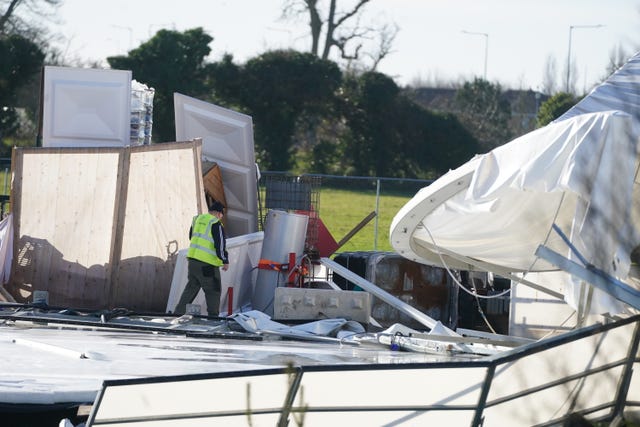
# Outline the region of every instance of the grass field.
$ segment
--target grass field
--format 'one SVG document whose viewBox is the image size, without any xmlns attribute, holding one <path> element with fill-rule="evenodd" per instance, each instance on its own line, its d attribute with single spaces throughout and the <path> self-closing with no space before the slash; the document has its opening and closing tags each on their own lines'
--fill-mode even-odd
<svg viewBox="0 0 640 427">
<path fill-rule="evenodd" d="M 355 191 L 326 188 L 322 187 L 320 191 L 319 216 L 337 243 L 342 239 L 368 215 L 376 209 L 376 191 Z M 377 218 L 377 245 L 376 241 L 376 221 L 375 217 L 336 252 L 365 251 L 377 250 L 382 251 L 393 251 L 389 239 L 389 230 L 392 220 L 402 206 L 408 202 L 412 196 L 385 195 L 381 193 L 379 201 L 379 214 Z"/>
</svg>

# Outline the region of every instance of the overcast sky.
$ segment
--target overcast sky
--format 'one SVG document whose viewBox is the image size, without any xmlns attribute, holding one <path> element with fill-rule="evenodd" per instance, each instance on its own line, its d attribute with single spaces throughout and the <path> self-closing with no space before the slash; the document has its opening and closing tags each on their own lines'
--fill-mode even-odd
<svg viewBox="0 0 640 427">
<path fill-rule="evenodd" d="M 511 88 L 541 89 L 548 60 L 555 61 L 558 84 L 564 84 L 571 35 L 571 56 L 575 69 L 576 86 L 579 91 L 586 90 L 606 75 L 606 68 L 615 49 L 621 48 L 631 55 L 640 49 L 640 0 L 372 0 L 363 21 L 369 24 L 395 23 L 399 29 L 391 55 L 380 64 L 379 70 L 393 77 L 400 86 L 418 81 L 429 82 L 458 81 L 484 75 L 485 65 L 487 79 Z M 105 57 L 124 53 L 145 41 L 163 27 L 180 31 L 201 26 L 213 37 L 211 61 L 219 60 L 225 52 L 232 53 L 236 61 L 240 63 L 268 49 L 292 47 L 301 50 L 308 50 L 309 42 L 306 18 L 298 23 L 280 20 L 283 0 L 182 0 L 178 2 L 151 0 L 64 0 L 59 16 L 60 24 L 55 29 L 66 38 L 60 44 L 67 57 L 101 61 L 106 65 Z"/>
</svg>

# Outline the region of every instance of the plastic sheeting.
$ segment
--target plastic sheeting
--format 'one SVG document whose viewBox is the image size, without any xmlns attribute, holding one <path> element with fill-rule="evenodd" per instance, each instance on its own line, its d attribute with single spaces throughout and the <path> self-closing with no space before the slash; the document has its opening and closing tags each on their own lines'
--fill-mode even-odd
<svg viewBox="0 0 640 427">
<path fill-rule="evenodd" d="M 541 245 L 573 259 L 568 246 L 552 228 L 553 223 L 558 225 L 589 263 L 620 279 L 626 279 L 629 270 L 630 254 L 640 241 L 635 225 L 639 217 L 640 186 L 634 182 L 638 163 L 638 108 L 640 104 L 640 60 L 637 56 L 559 120 L 473 159 L 422 190 L 400 210 L 392 222 L 390 236 L 393 247 L 403 256 L 423 263 L 472 270 L 489 270 L 499 273 L 557 270 L 554 266 L 536 256 L 536 250 Z M 592 312 L 620 312 L 621 305 L 607 296 L 595 295 Z M 578 288 L 569 288 L 567 300 L 576 305 Z"/>
<path fill-rule="evenodd" d="M 289 326 L 274 321 L 267 315 L 259 311 L 254 310 L 246 312 L 235 314 L 231 317 L 248 332 L 272 334 L 307 340 L 321 339 L 323 337 L 342 337 L 365 332 L 364 328 L 360 323 L 342 318 L 330 319 L 326 319 L 293 326 Z"/>
<path fill-rule="evenodd" d="M 602 84 L 593 89 L 590 93 L 579 102 L 560 117 L 555 122 L 562 121 L 581 114 L 613 110 L 623 111 L 634 116 L 634 121 L 638 121 L 640 110 L 640 91 L 638 90 L 640 86 L 640 52 L 633 57 L 622 67 L 613 74 Z"/>
<path fill-rule="evenodd" d="M 0 282 L 0 286 L 8 283 L 11 271 L 11 265 L 13 258 L 13 254 L 12 250 L 13 244 L 13 218 L 12 214 L 10 214 L 0 221 L 0 274 L 1 275 Z"/>
<path fill-rule="evenodd" d="M 430 259 L 437 265 L 443 264 L 435 254 L 440 248 L 468 259 L 504 267 L 512 271 L 542 271 L 555 269 L 551 265 L 536 258 L 535 251 L 542 244 L 564 253 L 568 253 L 566 246 L 557 235 L 551 234 L 551 227 L 555 222 L 567 234 L 571 233 L 575 245 L 594 264 L 608 271 L 612 268 L 626 276 L 629 253 L 637 242 L 622 224 L 628 224 L 632 213 L 630 208 L 635 168 L 636 142 L 630 138 L 631 120 L 625 113 L 608 112 L 578 116 L 528 134 L 473 160 L 437 181 L 435 187 L 427 187 L 417 194 L 395 217 L 391 229 L 392 244 L 399 253 L 421 260 L 426 252 L 432 252 Z M 435 195 L 441 188 L 459 186 L 459 178 L 469 171 L 466 186 L 447 199 Z"/>
</svg>

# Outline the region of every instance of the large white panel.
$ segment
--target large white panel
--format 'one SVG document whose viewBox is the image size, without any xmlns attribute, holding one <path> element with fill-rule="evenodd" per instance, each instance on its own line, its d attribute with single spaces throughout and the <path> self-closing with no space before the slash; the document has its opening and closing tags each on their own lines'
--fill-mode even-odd
<svg viewBox="0 0 640 427">
<path fill-rule="evenodd" d="M 44 73 L 42 146 L 47 147 L 112 147 L 129 145 L 130 121 L 131 71 L 123 70 L 88 69 L 47 66 Z"/>
<path fill-rule="evenodd" d="M 118 420 L 166 420 L 209 418 L 209 426 L 216 415 L 235 412 L 241 414 L 240 420 L 246 422 L 246 412 L 253 411 L 269 410 L 276 413 L 284 404 L 289 384 L 287 374 L 273 374 L 271 375 L 243 376 L 215 379 L 197 379 L 181 381 L 163 381 L 125 385 L 106 386 L 93 416 L 93 423 L 108 425 Z"/>
<path fill-rule="evenodd" d="M 176 140 L 202 139 L 202 151 L 204 160 L 215 162 L 220 166 L 227 205 L 227 214 L 225 220 L 225 229 L 231 237 L 257 232 L 257 190 L 252 118 L 246 115 L 174 92 Z"/>
<path fill-rule="evenodd" d="M 304 391 L 304 402 L 311 410 L 324 407 L 341 408 L 370 408 L 375 407 L 398 408 L 415 406 L 442 405 L 475 405 L 478 401 L 486 375 L 486 367 L 461 369 L 451 368 L 427 369 L 395 369 L 359 370 L 348 371 L 344 370 L 325 372 L 304 372 L 300 386 Z"/>
<path fill-rule="evenodd" d="M 233 288 L 232 307 L 233 312 L 238 312 L 245 306 L 250 305 L 253 292 L 253 285 L 257 272 L 255 268 L 260 258 L 264 233 L 258 232 L 250 234 L 227 239 L 227 247 L 230 262 L 228 271 L 220 270 L 221 280 L 221 303 L 219 308 L 221 316 L 228 315 L 228 289 Z M 177 254 L 173 278 L 166 308 L 168 313 L 173 311 L 188 281 L 187 272 L 187 261 L 186 257 L 187 249 L 180 249 Z M 201 306 L 201 313 L 206 311 L 206 303 L 204 292 L 200 290 L 193 303 Z"/>
</svg>

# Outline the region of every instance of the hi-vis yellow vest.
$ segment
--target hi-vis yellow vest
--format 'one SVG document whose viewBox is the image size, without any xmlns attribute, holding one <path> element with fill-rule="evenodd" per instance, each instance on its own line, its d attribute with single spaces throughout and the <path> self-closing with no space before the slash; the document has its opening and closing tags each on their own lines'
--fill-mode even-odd
<svg viewBox="0 0 640 427">
<path fill-rule="evenodd" d="M 213 224 L 219 222 L 218 218 L 208 213 L 206 213 L 194 217 L 192 224 L 192 235 L 189 248 L 186 256 L 218 267 L 223 265 L 223 261 L 217 256 L 215 244 L 212 235 L 211 231 Z"/>
</svg>

